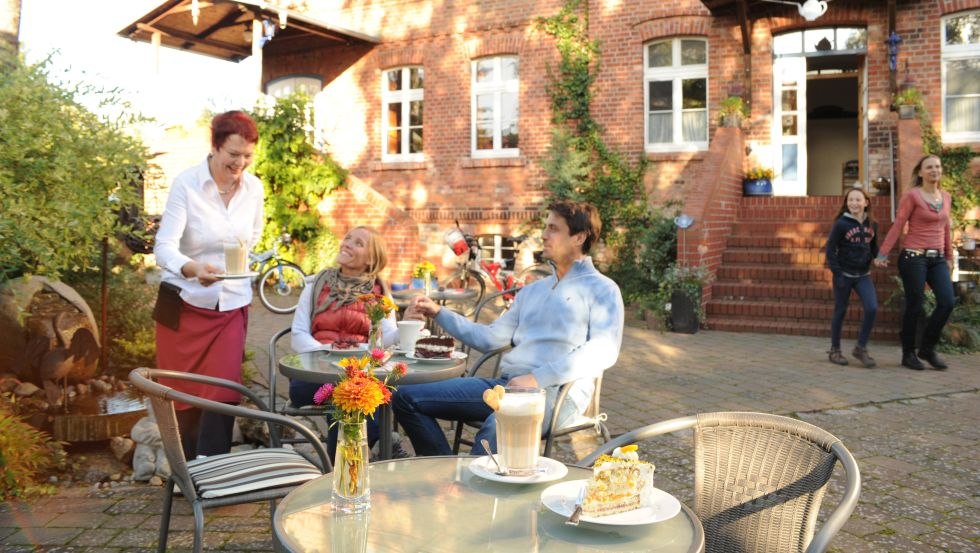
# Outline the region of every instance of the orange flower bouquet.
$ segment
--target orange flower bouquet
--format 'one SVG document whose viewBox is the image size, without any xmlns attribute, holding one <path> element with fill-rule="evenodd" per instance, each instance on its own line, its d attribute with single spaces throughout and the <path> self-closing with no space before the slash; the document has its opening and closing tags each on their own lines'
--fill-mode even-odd
<svg viewBox="0 0 980 553">
<path fill-rule="evenodd" d="M 371 327 L 368 339 L 369 348 L 373 349 L 382 347 L 383 342 L 381 334 L 381 321 L 387 317 L 390 313 L 397 311 L 397 307 L 389 297 L 384 295 L 373 293 L 359 295 L 357 299 L 364 304 L 366 312 L 371 323 Z"/>
<path fill-rule="evenodd" d="M 336 508 L 348 512 L 358 512 L 368 508 L 369 487 L 367 465 L 369 459 L 366 424 L 367 417 L 373 417 L 378 407 L 389 404 L 394 387 L 391 382 L 407 373 L 407 365 L 401 362 L 392 364 L 382 381 L 374 373 L 382 366 L 391 354 L 379 348 L 375 348 L 367 355 L 360 357 L 346 357 L 339 362 L 344 372 L 336 386 L 328 383 L 319 388 L 313 398 L 315 404 L 321 405 L 329 401 L 334 405 L 333 419 L 339 426 L 334 468 L 334 491 Z"/>
</svg>

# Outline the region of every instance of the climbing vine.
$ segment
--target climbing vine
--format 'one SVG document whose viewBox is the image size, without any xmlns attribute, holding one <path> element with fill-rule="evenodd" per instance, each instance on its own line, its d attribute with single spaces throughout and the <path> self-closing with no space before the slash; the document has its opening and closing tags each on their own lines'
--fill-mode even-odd
<svg viewBox="0 0 980 553">
<path fill-rule="evenodd" d="M 928 112 L 920 107 L 918 114 L 922 134 L 923 146 L 927 154 L 937 155 L 941 160 L 943 172 L 942 183 L 943 189 L 949 192 L 952 198 L 951 209 L 952 228 L 957 229 L 965 229 L 972 221 L 965 219 L 967 212 L 980 205 L 980 188 L 970 168 L 971 162 L 976 155 L 969 146 L 947 147 L 943 145 L 941 138 L 932 125 Z"/>
<path fill-rule="evenodd" d="M 548 177 L 549 200 L 566 199 L 590 202 L 598 208 L 603 224 L 601 239 L 609 255 L 605 272 L 618 282 L 627 301 L 636 300 L 648 295 L 671 260 L 676 257 L 676 239 L 666 211 L 675 210 L 675 205 L 664 206 L 664 210 L 650 208 L 644 197 L 643 179 L 648 163 L 642 156 L 633 164 L 606 145 L 602 136 L 602 128 L 592 117 L 593 88 L 600 66 L 600 43 L 589 37 L 587 8 L 582 0 L 568 0 L 555 16 L 537 19 L 537 28 L 554 38 L 560 57 L 557 67 L 548 67 L 548 83 L 546 89 L 551 101 L 553 132 L 549 153 L 543 164 Z"/>
<path fill-rule="evenodd" d="M 331 158 L 314 147 L 310 131 L 314 108 L 303 93 L 277 99 L 271 106 L 257 107 L 251 115 L 256 122 L 259 132 L 259 141 L 256 148 L 254 165 L 255 173 L 265 184 L 265 210 L 266 222 L 258 250 L 267 249 L 282 232 L 288 232 L 294 239 L 288 257 L 298 261 L 307 273 L 315 272 L 329 263 L 336 252 L 337 239 L 321 225 L 316 207 L 327 196 L 346 182 L 347 172 Z"/>
</svg>

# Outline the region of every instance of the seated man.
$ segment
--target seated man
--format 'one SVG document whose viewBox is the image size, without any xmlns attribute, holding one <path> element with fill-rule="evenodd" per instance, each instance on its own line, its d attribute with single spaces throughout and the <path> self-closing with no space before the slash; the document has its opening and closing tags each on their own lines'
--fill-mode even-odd
<svg viewBox="0 0 980 553">
<path fill-rule="evenodd" d="M 544 255 L 555 266 L 556 274 L 528 285 L 521 290 L 510 309 L 490 325 L 477 324 L 423 296 L 417 297 L 405 313 L 406 318 L 432 317 L 449 334 L 479 351 L 488 351 L 506 346 L 513 346 L 501 358 L 500 378 L 456 378 L 441 382 L 400 386 L 392 401 L 395 415 L 419 455 L 452 455 L 451 447 L 436 419 L 484 421 L 472 450 L 477 455 L 486 453 L 479 441 L 484 438 L 496 449 L 495 420 L 491 409 L 482 399 L 483 391 L 498 385 L 545 388 L 547 392 L 545 421 L 549 421 L 559 385 L 577 380 L 568 396 L 558 422 L 560 427 L 587 408 L 594 386 L 593 379 L 616 362 L 621 344 L 624 320 L 624 306 L 619 288 L 612 280 L 597 271 L 587 253 L 599 236 L 601 225 L 597 210 L 590 204 L 563 201 L 551 205 L 543 234 Z"/>
</svg>

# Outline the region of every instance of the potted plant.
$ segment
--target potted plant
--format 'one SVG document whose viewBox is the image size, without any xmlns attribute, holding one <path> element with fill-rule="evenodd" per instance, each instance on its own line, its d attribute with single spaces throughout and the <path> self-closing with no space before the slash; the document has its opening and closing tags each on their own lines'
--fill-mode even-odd
<svg viewBox="0 0 980 553">
<path fill-rule="evenodd" d="M 436 287 L 435 276 L 436 268 L 430 261 L 421 261 L 414 266 L 412 276 L 412 288 L 422 289 L 428 287 L 426 286 Z"/>
<path fill-rule="evenodd" d="M 912 86 L 905 86 L 896 93 L 894 97 L 894 104 L 897 108 L 901 119 L 911 119 L 915 117 L 917 112 L 924 107 L 922 93 Z"/>
<path fill-rule="evenodd" d="M 743 195 L 748 196 L 767 196 L 772 195 L 772 183 L 771 181 L 774 176 L 774 171 L 770 168 L 756 166 L 747 171 L 743 180 Z"/>
<path fill-rule="evenodd" d="M 720 103 L 719 110 L 719 122 L 722 126 L 729 127 L 740 127 L 742 119 L 748 116 L 748 109 L 741 97 L 732 95 L 726 98 Z"/>
<path fill-rule="evenodd" d="M 674 332 L 695 333 L 706 318 L 705 312 L 701 302 L 701 291 L 703 286 L 713 281 L 714 276 L 706 266 L 702 265 L 687 267 L 671 264 L 661 276 L 659 287 L 647 306 L 654 316 L 663 321 L 664 327 L 672 329 Z"/>
</svg>

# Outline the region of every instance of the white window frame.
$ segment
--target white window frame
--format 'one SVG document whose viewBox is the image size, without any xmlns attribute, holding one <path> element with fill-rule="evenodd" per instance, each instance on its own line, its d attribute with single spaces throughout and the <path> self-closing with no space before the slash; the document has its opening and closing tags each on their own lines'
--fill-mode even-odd
<svg viewBox="0 0 980 553">
<path fill-rule="evenodd" d="M 951 19 L 977 14 L 977 10 L 955 13 L 940 19 L 941 52 L 941 83 L 942 96 L 941 100 L 942 126 L 943 130 L 942 135 L 943 140 L 953 142 L 980 142 L 980 128 L 972 131 L 954 132 L 947 132 L 947 62 L 968 59 L 980 59 L 980 43 L 957 45 L 946 45 L 946 22 Z"/>
<path fill-rule="evenodd" d="M 520 155 L 520 148 L 502 148 L 502 97 L 504 93 L 512 93 L 517 96 L 518 130 L 518 141 L 520 134 L 520 101 L 519 97 L 520 71 L 520 61 L 518 56 L 510 55 L 484 57 L 471 61 L 471 157 L 476 158 L 495 158 L 516 157 Z M 477 149 L 477 96 L 492 94 L 494 99 L 493 143 L 493 149 Z M 477 83 L 477 64 L 491 59 L 494 63 L 494 79 L 489 82 Z M 513 59 L 517 61 L 518 78 L 503 80 L 503 63 L 504 59 Z"/>
<path fill-rule="evenodd" d="M 644 106 L 643 117 L 644 122 L 643 135 L 646 152 L 700 151 L 709 149 L 708 134 L 710 130 L 709 107 L 706 97 L 705 115 L 707 128 L 705 141 L 684 142 L 683 138 L 682 115 L 684 111 L 683 102 L 682 80 L 688 79 L 704 78 L 706 93 L 710 90 L 707 61 L 710 57 L 708 40 L 700 36 L 683 36 L 666 39 L 653 40 L 643 44 L 643 66 L 644 70 L 643 89 Z M 654 81 L 668 81 L 672 81 L 672 118 L 673 140 L 669 143 L 649 143 L 650 130 L 649 125 L 649 82 Z M 683 40 L 699 40 L 705 43 L 705 64 L 681 65 L 681 44 Z M 672 42 L 672 65 L 668 67 L 649 68 L 649 46 L 660 42 Z"/>
<path fill-rule="evenodd" d="M 266 85 L 266 94 L 275 98 L 281 98 L 297 92 L 303 92 L 311 98 L 315 97 L 323 89 L 323 80 L 319 75 L 301 74 L 294 74 L 285 76 L 269 81 Z"/>
<path fill-rule="evenodd" d="M 383 71 L 381 77 L 381 157 L 383 162 L 396 162 L 423 161 L 425 157 L 424 108 L 424 70 L 422 66 L 416 65 L 389 68 Z M 423 102 L 423 148 L 421 152 L 410 152 L 411 128 L 410 122 L 411 102 Z M 388 119 L 388 106 L 392 103 L 401 103 L 401 125 L 400 152 L 388 152 L 388 134 L 391 129 Z M 401 70 L 401 90 L 391 91 L 387 88 L 388 77 L 391 72 Z M 422 70 L 423 88 L 411 89 L 411 69 Z"/>
</svg>

